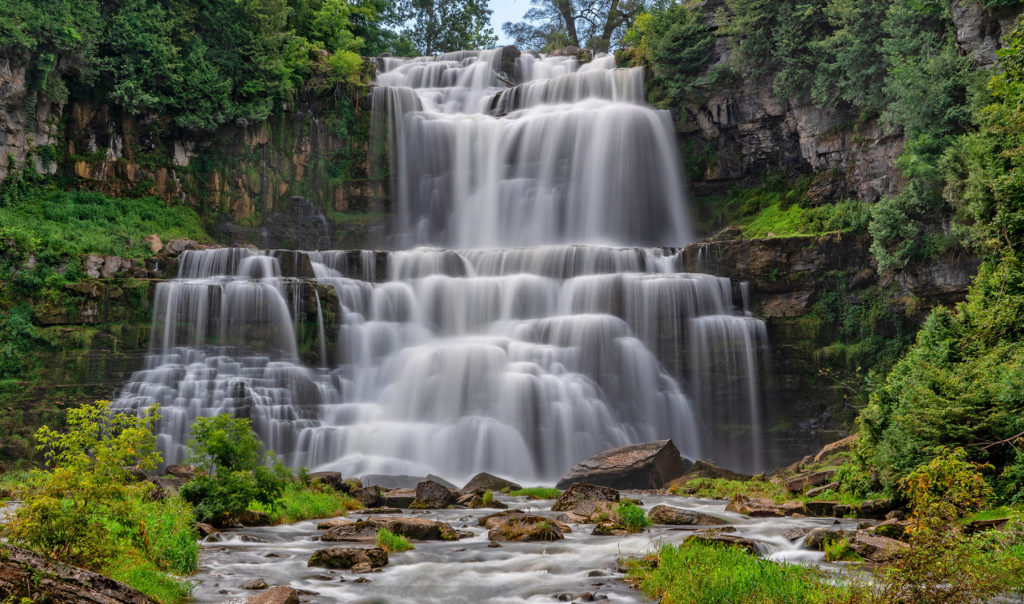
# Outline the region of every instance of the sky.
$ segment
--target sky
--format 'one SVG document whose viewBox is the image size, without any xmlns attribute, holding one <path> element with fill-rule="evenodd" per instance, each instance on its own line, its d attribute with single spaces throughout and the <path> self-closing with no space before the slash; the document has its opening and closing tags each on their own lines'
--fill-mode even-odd
<svg viewBox="0 0 1024 604">
<path fill-rule="evenodd" d="M 504 33 L 501 26 L 506 22 L 516 22 L 521 21 L 523 16 L 530 7 L 530 0 L 490 0 L 488 7 L 493 11 L 491 18 L 491 23 L 498 38 L 498 44 L 501 45 L 511 44 L 512 42 Z"/>
</svg>

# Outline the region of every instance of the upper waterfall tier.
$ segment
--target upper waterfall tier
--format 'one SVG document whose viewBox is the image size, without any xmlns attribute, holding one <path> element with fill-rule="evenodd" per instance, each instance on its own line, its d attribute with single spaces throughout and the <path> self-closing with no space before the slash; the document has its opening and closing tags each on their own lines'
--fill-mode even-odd
<svg viewBox="0 0 1024 604">
<path fill-rule="evenodd" d="M 575 58 L 520 55 L 510 70 L 506 48 L 411 59 L 382 58 L 373 101 L 375 136 L 387 140 L 395 215 L 394 246 L 436 245 L 458 248 L 488 248 L 568 243 L 681 246 L 691 240 L 680 162 L 673 138 L 673 127 L 667 113 L 644 104 L 642 68 L 616 69 L 612 58 L 604 55 L 582 66 Z"/>
</svg>

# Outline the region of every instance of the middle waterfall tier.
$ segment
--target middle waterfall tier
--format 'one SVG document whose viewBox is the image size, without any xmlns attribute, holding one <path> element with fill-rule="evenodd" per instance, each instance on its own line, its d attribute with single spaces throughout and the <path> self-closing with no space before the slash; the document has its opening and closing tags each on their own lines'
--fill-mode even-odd
<svg viewBox="0 0 1024 604">
<path fill-rule="evenodd" d="M 155 403 L 162 405 L 159 442 L 168 464 L 182 460 L 189 425 L 196 417 L 227 413 L 250 418 L 259 436 L 291 466 L 340 470 L 347 475 L 436 473 L 456 481 L 483 470 L 528 481 L 553 481 L 580 460 L 606 448 L 671 437 L 687 458 L 708 457 L 741 470 L 760 470 L 761 401 L 758 359 L 767 359 L 765 325 L 735 306 L 729 279 L 678 271 L 682 260 L 673 249 L 550 246 L 535 248 L 458 251 L 421 248 L 399 252 L 262 252 L 237 248 L 184 252 L 177 279 L 156 285 L 153 336 L 147 366 L 128 382 L 115 405 L 136 412 Z M 737 424 L 749 426 L 745 453 L 716 436 Z"/>
</svg>

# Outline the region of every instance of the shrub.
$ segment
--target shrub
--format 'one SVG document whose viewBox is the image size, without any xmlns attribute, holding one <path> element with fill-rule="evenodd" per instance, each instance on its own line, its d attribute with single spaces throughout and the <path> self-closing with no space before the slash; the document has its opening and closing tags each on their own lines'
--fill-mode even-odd
<svg viewBox="0 0 1024 604">
<path fill-rule="evenodd" d="M 304 485 L 300 483 L 290 482 L 285 487 L 279 500 L 272 506 L 253 501 L 248 508 L 268 513 L 273 524 L 299 522 L 303 520 L 318 518 L 327 518 L 343 515 L 350 510 L 359 509 L 363 506 L 355 499 L 348 495 L 320 485 Z"/>
<path fill-rule="evenodd" d="M 403 536 L 394 534 L 386 529 L 380 529 L 377 534 L 376 541 L 376 546 L 390 553 L 394 553 L 406 551 L 414 548 L 413 544 Z"/>
<path fill-rule="evenodd" d="M 852 548 L 848 539 L 842 539 L 838 540 L 827 540 L 824 544 L 824 549 L 826 556 L 826 560 L 831 562 L 842 561 L 863 561 L 863 558 Z"/>
<path fill-rule="evenodd" d="M 969 513 L 982 508 L 993 497 L 993 491 L 980 472 L 992 467 L 968 461 L 963 448 L 956 448 L 942 453 L 911 471 L 901 482 L 901 489 L 908 500 L 912 515 L 912 529 L 916 531 L 928 531 L 948 525 Z"/>
</svg>

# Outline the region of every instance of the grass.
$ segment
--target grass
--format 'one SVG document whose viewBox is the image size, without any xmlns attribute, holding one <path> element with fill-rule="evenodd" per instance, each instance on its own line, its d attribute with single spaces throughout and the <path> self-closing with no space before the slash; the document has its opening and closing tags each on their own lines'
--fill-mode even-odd
<svg viewBox="0 0 1024 604">
<path fill-rule="evenodd" d="M 730 499 L 737 494 L 742 494 L 752 497 L 768 498 L 780 503 L 789 498 L 787 491 L 782 486 L 766 480 L 737 480 L 705 478 L 696 478 L 689 481 L 684 485 L 673 490 L 675 494 L 679 495 L 713 499 Z"/>
<path fill-rule="evenodd" d="M 414 548 L 413 544 L 409 540 L 403 536 L 394 534 L 386 529 L 380 529 L 377 534 L 376 541 L 376 546 L 390 553 L 395 553 L 410 550 Z"/>
<path fill-rule="evenodd" d="M 299 483 L 288 483 L 278 504 L 272 507 L 256 502 L 249 506 L 253 510 L 268 513 L 273 524 L 288 524 L 310 519 L 333 517 L 346 514 L 348 511 L 363 508 L 358 501 L 347 494 L 335 491 L 329 487 L 314 485 L 306 486 Z"/>
<path fill-rule="evenodd" d="M 20 486 L 26 481 L 30 474 L 28 470 L 14 470 L 0 475 L 0 501 L 15 497 Z"/>
<path fill-rule="evenodd" d="M 103 574 L 137 589 L 153 600 L 161 604 L 174 604 L 189 601 L 194 584 L 187 579 L 179 578 L 162 571 L 149 561 L 134 557 L 130 557 L 120 561 L 115 565 L 105 569 Z"/>
<path fill-rule="evenodd" d="M 848 589 L 828 583 L 818 570 L 800 566 L 779 564 L 758 558 L 735 546 L 692 544 L 664 545 L 644 559 L 627 561 L 629 580 L 647 596 L 668 604 L 755 603 L 820 603 L 841 601 L 848 598 Z"/>
<path fill-rule="evenodd" d="M 512 491 L 508 494 L 511 496 L 525 496 L 534 499 L 543 500 L 552 499 L 556 499 L 561 495 L 562 491 L 556 488 L 538 487 L 531 487 Z"/>
<path fill-rule="evenodd" d="M 844 538 L 837 541 L 829 540 L 824 543 L 824 549 L 826 556 L 826 560 L 831 562 L 844 561 L 863 561 L 863 559 L 851 546 L 849 540 Z"/>
<path fill-rule="evenodd" d="M 1009 519 L 1017 517 L 1024 517 L 1024 504 L 1015 504 L 1011 505 L 1005 505 L 973 513 L 967 516 L 963 520 L 965 524 L 974 521 L 979 521 L 1001 519 Z M 2 488 L 2 481 L 0 481 L 0 488 Z"/>
<path fill-rule="evenodd" d="M 490 491 L 486 491 L 481 498 L 481 502 L 483 506 L 488 506 L 492 504 L 494 500 L 494 494 Z"/>
<path fill-rule="evenodd" d="M 631 533 L 641 532 L 644 528 L 650 527 L 652 523 L 643 509 L 631 502 L 627 501 L 623 501 L 618 504 L 616 508 L 616 514 L 620 523 Z"/>
</svg>

